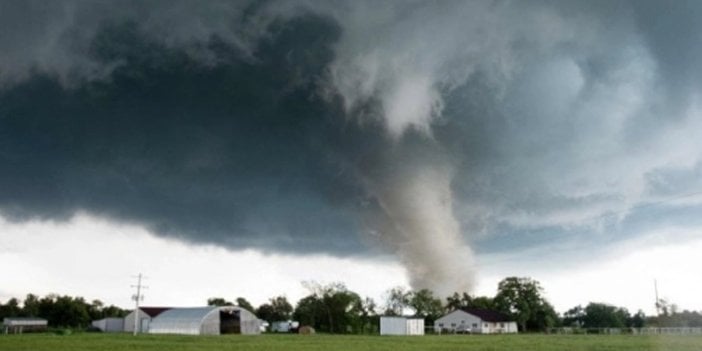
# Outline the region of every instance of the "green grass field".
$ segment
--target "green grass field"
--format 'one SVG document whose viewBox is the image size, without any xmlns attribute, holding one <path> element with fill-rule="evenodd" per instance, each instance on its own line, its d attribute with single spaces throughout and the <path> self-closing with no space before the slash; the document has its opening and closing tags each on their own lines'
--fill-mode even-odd
<svg viewBox="0 0 702 351">
<path fill-rule="evenodd" d="M 168 336 L 140 335 L 136 337 L 125 334 L 116 334 L 83 333 L 70 335 L 40 334 L 8 335 L 0 335 L 0 351 L 55 351 L 108 350 L 112 351 L 129 350 L 275 350 L 287 351 L 306 350 L 389 350 L 393 351 L 408 350 L 483 350 L 487 351 L 516 350 L 524 351 L 533 350 L 561 350 L 575 351 L 579 350 L 596 351 L 601 350 L 624 351 L 629 350 L 644 351 L 648 350 L 693 351 L 702 351 L 702 336 L 567 335 L 525 335 L 475 336 L 464 335 L 399 337 L 322 335 L 304 336 L 297 335 L 223 336 Z"/>
</svg>

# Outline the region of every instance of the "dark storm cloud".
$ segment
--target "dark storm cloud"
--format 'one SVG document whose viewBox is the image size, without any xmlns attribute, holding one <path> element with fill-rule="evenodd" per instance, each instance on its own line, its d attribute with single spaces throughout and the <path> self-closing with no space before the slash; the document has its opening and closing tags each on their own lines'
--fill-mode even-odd
<svg viewBox="0 0 702 351">
<path fill-rule="evenodd" d="M 659 73 L 662 78 L 661 82 L 665 85 L 667 98 L 673 101 L 672 107 L 685 107 L 690 101 L 689 90 L 699 90 L 699 83 L 702 78 L 702 67 L 699 63 L 702 59 L 702 39 L 698 34 L 702 29 L 702 4 L 697 1 L 690 1 L 686 0 L 677 2 L 672 7 L 661 1 L 645 1 L 638 4 L 635 8 L 635 17 L 638 29 L 642 31 L 644 37 L 659 66 Z"/>
<path fill-rule="evenodd" d="M 356 2 L 209 2 L 204 5 L 190 2 L 34 2 L 0 1 L 0 86 L 0 206 L 3 215 L 12 219 L 69 218 L 78 210 L 145 225 L 159 235 L 231 247 L 343 254 L 367 252 L 366 244 L 376 244 L 398 255 L 411 272 L 414 286 L 431 286 L 436 280 L 471 272 L 434 264 L 448 250 L 470 261 L 470 250 L 462 244 L 467 239 L 487 250 L 504 250 L 605 233 L 609 243 L 671 222 L 698 227 L 699 202 L 692 198 L 670 204 L 667 199 L 700 190 L 701 110 L 699 103 L 699 5 L 695 2 Z"/>
<path fill-rule="evenodd" d="M 354 126 L 340 126 L 338 109 L 316 97 L 316 82 L 333 56 L 330 46 L 338 38 L 339 28 L 327 19 L 311 16 L 271 25 L 269 38 L 258 43 L 256 63 L 250 63 L 245 53 L 215 37 L 204 43 L 218 64 L 209 66 L 192 59 L 181 49 L 170 49 L 149 37 L 134 21 L 108 25 L 99 30 L 91 42 L 91 59 L 98 64 L 118 63 L 107 80 L 94 81 L 66 90 L 50 74 L 37 74 L 3 92 L 0 102 L 2 110 L 2 213 L 13 218 L 66 218 L 81 209 L 119 219 L 139 221 L 160 233 L 227 244 L 233 247 L 265 246 L 308 251 L 358 251 L 355 222 L 345 213 L 353 209 L 355 197 L 361 195 L 336 160 L 335 153 L 341 152 L 343 140 L 357 138 Z M 374 132 L 367 132 L 363 138 L 372 139 Z M 363 146 L 355 148 L 362 158 Z"/>
</svg>

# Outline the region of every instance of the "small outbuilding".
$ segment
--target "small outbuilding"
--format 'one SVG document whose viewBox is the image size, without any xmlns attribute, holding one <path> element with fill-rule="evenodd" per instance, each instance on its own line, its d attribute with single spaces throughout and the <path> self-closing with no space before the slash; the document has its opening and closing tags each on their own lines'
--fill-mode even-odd
<svg viewBox="0 0 702 351">
<path fill-rule="evenodd" d="M 124 318 L 103 318 L 105 319 L 95 320 L 91 323 L 92 327 L 97 329 L 103 332 L 124 332 Z"/>
<path fill-rule="evenodd" d="M 437 319 L 434 323 L 434 328 L 436 333 L 468 333 L 483 334 L 506 333 L 518 333 L 517 323 L 504 314 L 492 310 L 482 309 L 457 309 Z"/>
<path fill-rule="evenodd" d="M 10 317 L 3 319 L 3 325 L 4 333 L 7 334 L 11 333 L 16 334 L 21 334 L 25 332 L 39 332 L 47 330 L 48 322 L 46 319 L 31 317 Z"/>
<path fill-rule="evenodd" d="M 178 334 L 201 335 L 240 334 L 245 334 L 249 335 L 260 334 L 260 320 L 251 312 L 238 306 L 209 306 L 207 307 L 173 308 L 168 310 L 160 314 L 151 320 L 149 327 L 148 332 L 154 334 Z"/>
<path fill-rule="evenodd" d="M 278 333 L 287 333 L 296 332 L 301 324 L 297 321 L 288 320 L 286 321 L 276 321 L 271 323 L 270 328 L 271 332 Z"/>
<path fill-rule="evenodd" d="M 397 316 L 380 316 L 380 335 L 424 335 L 425 324 L 423 318 L 416 318 Z"/>
</svg>

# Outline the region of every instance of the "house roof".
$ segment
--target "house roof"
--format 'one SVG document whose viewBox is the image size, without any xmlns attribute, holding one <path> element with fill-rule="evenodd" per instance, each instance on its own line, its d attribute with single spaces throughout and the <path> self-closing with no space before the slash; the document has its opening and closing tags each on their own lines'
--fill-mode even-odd
<svg viewBox="0 0 702 351">
<path fill-rule="evenodd" d="M 464 308 L 460 310 L 478 317 L 482 320 L 488 322 L 508 322 L 512 320 L 506 315 L 496 311 L 492 310 L 472 308 Z"/>
<path fill-rule="evenodd" d="M 166 311 L 172 309 L 172 307 L 140 307 L 139 309 L 148 315 L 153 318 Z"/>
</svg>

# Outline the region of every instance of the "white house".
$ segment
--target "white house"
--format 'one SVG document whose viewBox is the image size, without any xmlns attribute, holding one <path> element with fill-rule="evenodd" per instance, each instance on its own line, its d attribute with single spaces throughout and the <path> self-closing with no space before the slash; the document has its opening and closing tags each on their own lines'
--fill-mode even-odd
<svg viewBox="0 0 702 351">
<path fill-rule="evenodd" d="M 420 318 L 414 318 L 391 316 L 380 316 L 380 335 L 424 335 L 424 319 Z"/>
<path fill-rule="evenodd" d="M 483 309 L 457 309 L 437 319 L 434 323 L 435 332 L 440 333 L 471 333 L 482 334 L 505 333 L 517 333 L 517 323 L 513 321 L 507 316 L 495 311 Z"/>
</svg>

